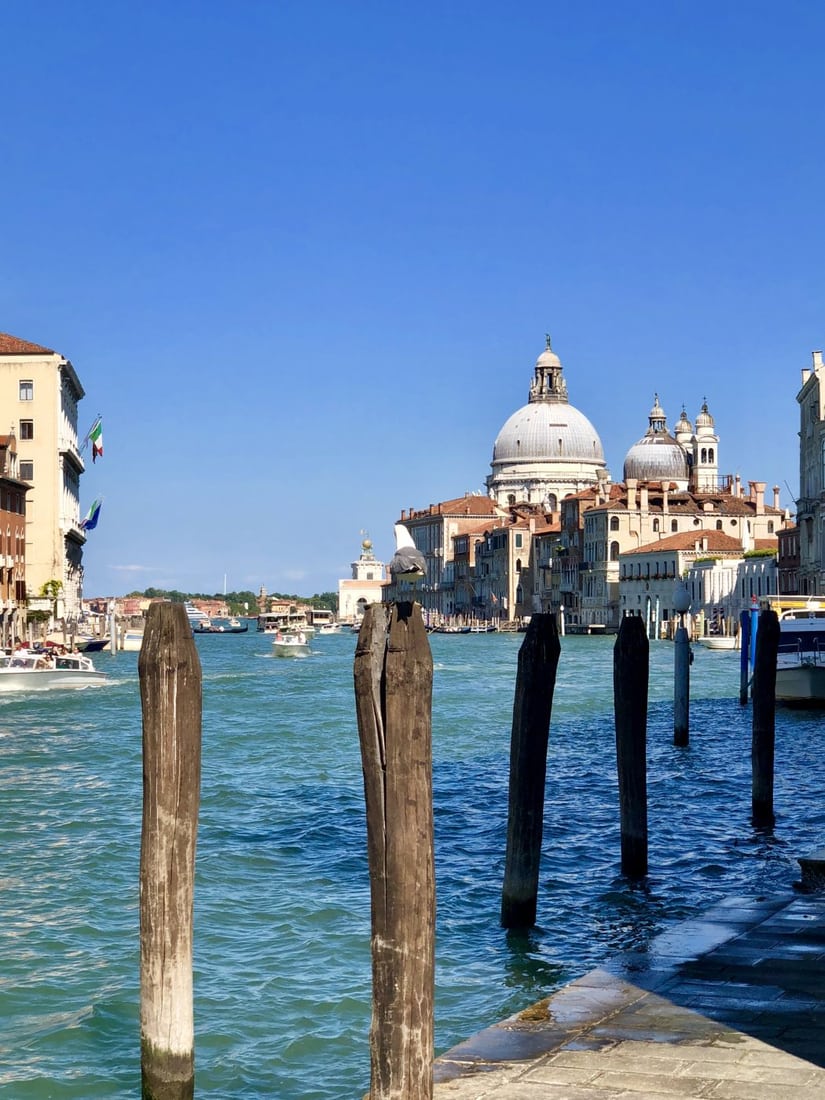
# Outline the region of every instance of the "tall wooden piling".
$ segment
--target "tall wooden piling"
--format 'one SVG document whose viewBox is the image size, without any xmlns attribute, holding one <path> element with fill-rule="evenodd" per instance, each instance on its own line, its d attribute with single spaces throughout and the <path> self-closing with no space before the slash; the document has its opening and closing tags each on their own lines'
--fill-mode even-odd
<svg viewBox="0 0 825 1100">
<path fill-rule="evenodd" d="M 552 705 L 560 645 L 555 617 L 549 614 L 533 614 L 519 652 L 510 749 L 509 806 L 506 857 L 501 906 L 501 923 L 504 928 L 529 927 L 535 924 L 542 838 L 547 756 Z"/>
<path fill-rule="evenodd" d="M 201 665 L 183 604 L 152 604 L 147 615 L 144 638 L 138 662 L 143 726 L 143 811 L 140 862 L 140 1003 L 142 1100 L 190 1100 L 194 1095 L 194 1034 L 192 965 L 195 853 L 199 804 L 201 761 L 202 696 Z"/>
<path fill-rule="evenodd" d="M 780 630 L 778 617 L 775 611 L 768 609 L 760 612 L 756 643 L 752 691 L 752 820 L 755 827 L 772 827 L 775 821 L 773 802 L 774 782 L 776 681 L 776 667 Z"/>
<path fill-rule="evenodd" d="M 433 1091 L 435 895 L 431 739 L 432 657 L 418 604 L 394 604 L 388 617 L 383 605 L 368 606 L 359 633 L 354 666 L 355 696 L 364 779 L 371 893 L 373 998 L 370 1040 L 371 1070 L 370 1100 L 431 1100 Z"/>
<path fill-rule="evenodd" d="M 643 620 L 637 616 L 626 616 L 622 619 L 614 648 L 614 699 L 621 837 L 621 869 L 630 878 L 640 878 L 647 874 L 648 861 L 647 789 L 646 782 L 646 733 L 649 669 L 649 645 Z"/>
</svg>

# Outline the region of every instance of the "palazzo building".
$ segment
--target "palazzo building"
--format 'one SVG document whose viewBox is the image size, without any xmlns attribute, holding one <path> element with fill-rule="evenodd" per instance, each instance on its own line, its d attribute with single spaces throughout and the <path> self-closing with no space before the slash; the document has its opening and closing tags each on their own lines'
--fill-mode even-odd
<svg viewBox="0 0 825 1100">
<path fill-rule="evenodd" d="M 75 619 L 81 610 L 84 533 L 80 526 L 79 493 L 84 465 L 78 445 L 78 405 L 85 393 L 71 362 L 57 352 L 7 334 L 0 334 L 0 406 L 16 436 L 19 478 L 29 486 L 26 504 L 26 587 L 29 598 L 37 595 L 45 583 L 57 580 L 62 586 L 57 608 L 60 617 Z"/>
</svg>

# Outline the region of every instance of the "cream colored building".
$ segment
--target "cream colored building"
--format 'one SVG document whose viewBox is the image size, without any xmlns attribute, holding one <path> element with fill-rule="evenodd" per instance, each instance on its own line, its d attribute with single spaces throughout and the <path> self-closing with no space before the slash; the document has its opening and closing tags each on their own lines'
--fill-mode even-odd
<svg viewBox="0 0 825 1100">
<path fill-rule="evenodd" d="M 17 439 L 19 477 L 30 485 L 26 506 L 26 587 L 29 598 L 36 597 L 44 583 L 57 579 L 63 586 L 57 614 L 72 620 L 81 612 L 84 534 L 80 526 L 80 478 L 85 469 L 78 444 L 78 405 L 85 392 L 71 363 L 58 352 L 6 334 L 0 334 L 0 407 Z"/>
<path fill-rule="evenodd" d="M 797 502 L 797 522 L 799 530 L 799 592 L 803 594 L 822 594 L 825 590 L 825 538 L 823 532 L 825 485 L 825 383 L 825 368 L 821 351 L 813 351 L 811 368 L 802 370 L 802 386 L 796 397 L 800 411 L 800 471 L 799 498 Z"/>
<path fill-rule="evenodd" d="M 370 538 L 365 538 L 361 545 L 361 552 L 358 559 L 352 563 L 352 578 L 339 580 L 338 589 L 338 621 L 359 624 L 369 603 L 380 603 L 386 585 L 384 564 L 375 557 Z"/>
</svg>

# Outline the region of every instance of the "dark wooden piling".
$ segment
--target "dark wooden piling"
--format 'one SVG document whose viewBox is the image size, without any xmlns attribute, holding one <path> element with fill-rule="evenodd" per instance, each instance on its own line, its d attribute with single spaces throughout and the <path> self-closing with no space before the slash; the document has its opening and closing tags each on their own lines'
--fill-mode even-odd
<svg viewBox="0 0 825 1100">
<path fill-rule="evenodd" d="M 143 811 L 140 862 L 140 1001 L 142 1100 L 190 1100 L 194 1095 L 194 1034 L 192 961 L 195 852 L 199 804 L 201 760 L 201 665 L 183 604 L 155 604 L 150 607 L 138 663 L 143 725 Z"/>
<path fill-rule="evenodd" d="M 507 844 L 501 906 L 501 925 L 506 928 L 529 927 L 535 924 L 542 838 L 547 756 L 552 705 L 560 645 L 555 615 L 534 613 L 519 651 L 511 736 Z"/>
<path fill-rule="evenodd" d="M 389 617 L 383 605 L 368 606 L 359 633 L 354 666 L 356 708 L 363 765 L 371 893 L 372 949 L 371 1100 L 431 1100 L 433 1091 L 435 890 L 432 791 L 431 713 L 432 695 L 432 657 L 418 603 L 393 604 Z"/>
<path fill-rule="evenodd" d="M 750 651 L 751 639 L 750 612 L 744 609 L 740 614 L 740 680 L 739 699 L 740 705 L 746 705 L 749 697 L 750 675 Z"/>
<path fill-rule="evenodd" d="M 776 668 L 780 629 L 776 611 L 768 609 L 760 612 L 756 641 L 752 693 L 752 819 L 755 827 L 772 827 L 775 821 L 773 802 L 774 780 L 776 686 Z"/>
<path fill-rule="evenodd" d="M 637 616 L 626 616 L 622 619 L 614 648 L 614 699 L 621 839 L 621 869 L 630 878 L 640 878 L 647 874 L 648 861 L 647 789 L 646 784 L 646 730 L 649 672 L 649 645 L 643 620 Z"/>
</svg>

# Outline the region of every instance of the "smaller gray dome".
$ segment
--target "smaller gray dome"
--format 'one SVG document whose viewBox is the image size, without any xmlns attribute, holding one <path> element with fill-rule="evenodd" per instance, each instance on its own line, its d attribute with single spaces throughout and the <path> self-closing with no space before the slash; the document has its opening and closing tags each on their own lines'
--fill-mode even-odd
<svg viewBox="0 0 825 1100">
<path fill-rule="evenodd" d="M 653 407 L 649 414 L 649 426 L 645 436 L 632 446 L 625 457 L 623 474 L 625 482 L 628 478 L 653 481 L 668 480 L 686 483 L 689 477 L 689 462 L 686 450 L 667 430 L 665 414 L 659 402 L 658 394 L 656 394 Z"/>
<path fill-rule="evenodd" d="M 623 475 L 625 482 L 629 478 L 647 481 L 686 481 L 689 476 L 688 460 L 685 450 L 668 432 L 644 437 L 632 446 L 625 457 Z"/>
</svg>

